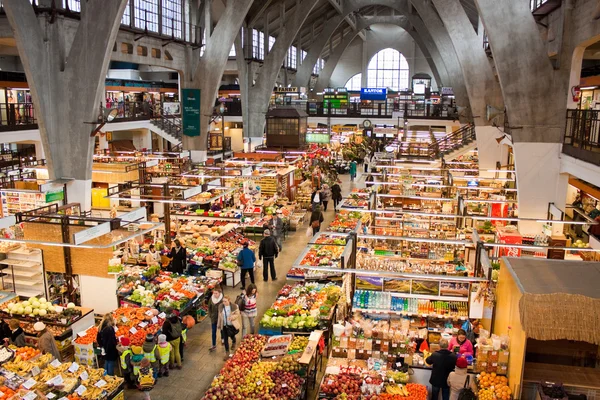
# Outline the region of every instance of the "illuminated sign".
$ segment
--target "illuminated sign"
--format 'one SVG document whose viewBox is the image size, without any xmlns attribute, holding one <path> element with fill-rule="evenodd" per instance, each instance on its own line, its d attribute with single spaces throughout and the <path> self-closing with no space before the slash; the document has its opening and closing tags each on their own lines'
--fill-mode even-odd
<svg viewBox="0 0 600 400">
<path fill-rule="evenodd" d="M 386 100 L 387 96 L 387 89 L 383 88 L 361 88 L 361 92 L 360 97 L 361 100 L 370 100 L 375 101 L 382 100 Z"/>
</svg>

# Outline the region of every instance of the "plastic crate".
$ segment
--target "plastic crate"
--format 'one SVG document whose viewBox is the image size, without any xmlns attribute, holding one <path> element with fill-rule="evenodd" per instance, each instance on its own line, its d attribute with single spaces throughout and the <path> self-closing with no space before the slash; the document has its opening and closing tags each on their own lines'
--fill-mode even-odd
<svg viewBox="0 0 600 400">
<path fill-rule="evenodd" d="M 539 383 L 538 389 L 539 393 L 542 400 L 568 400 L 568 396 L 564 390 L 562 382 L 553 382 L 543 381 Z M 553 388 L 558 389 L 562 391 L 562 395 L 559 397 L 553 397 L 549 396 L 544 393 L 544 388 Z"/>
<path fill-rule="evenodd" d="M 265 327 L 261 325 L 260 324 L 258 333 L 262 335 L 270 336 L 281 335 L 282 331 L 281 327 Z"/>
</svg>

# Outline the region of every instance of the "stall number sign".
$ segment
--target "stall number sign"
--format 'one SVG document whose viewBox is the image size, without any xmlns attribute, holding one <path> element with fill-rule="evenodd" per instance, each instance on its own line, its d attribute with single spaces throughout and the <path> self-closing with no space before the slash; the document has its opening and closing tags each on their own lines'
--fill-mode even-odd
<svg viewBox="0 0 600 400">
<path fill-rule="evenodd" d="M 360 97 L 361 100 L 370 100 L 374 101 L 381 100 L 386 100 L 387 96 L 387 89 L 385 88 L 361 88 L 361 92 Z"/>
<path fill-rule="evenodd" d="M 201 94 L 200 89 L 182 89 L 183 100 L 182 104 L 183 134 L 187 136 L 200 136 L 200 104 Z"/>
</svg>

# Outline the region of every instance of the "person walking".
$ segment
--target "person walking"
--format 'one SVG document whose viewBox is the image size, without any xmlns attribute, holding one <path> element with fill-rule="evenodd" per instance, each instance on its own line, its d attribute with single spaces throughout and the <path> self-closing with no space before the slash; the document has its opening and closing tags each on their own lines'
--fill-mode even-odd
<svg viewBox="0 0 600 400">
<path fill-rule="evenodd" d="M 326 213 L 328 205 L 329 202 L 332 198 L 332 192 L 327 184 L 323 184 L 323 187 L 321 191 L 321 194 L 323 206 L 323 209 Z"/>
<path fill-rule="evenodd" d="M 241 313 L 242 319 L 242 338 L 247 334 L 245 333 L 255 334 L 255 319 L 257 315 L 257 288 L 255 284 L 250 284 L 247 289 L 243 297 L 244 304 L 244 308 Z"/>
<path fill-rule="evenodd" d="M 310 220 L 309 223 L 313 231 L 313 236 L 320 231 L 320 227 L 322 222 L 324 221 L 324 217 L 322 212 L 321 211 L 320 206 L 318 206 L 311 214 Z"/>
<path fill-rule="evenodd" d="M 187 267 L 187 256 L 186 249 L 182 247 L 179 239 L 175 239 L 172 244 L 171 252 L 167 255 L 171 260 L 170 271 L 176 273 L 182 274 L 186 271 Z"/>
<path fill-rule="evenodd" d="M 53 357 L 59 361 L 61 361 L 60 353 L 56 344 L 53 334 L 49 331 L 44 323 L 39 321 L 34 324 L 34 329 L 38 334 L 39 337 L 38 342 L 38 349 L 44 354 L 52 354 Z M 116 352 L 116 336 L 114 336 L 114 328 L 112 333 L 113 333 L 115 344 L 115 354 Z M 114 376 L 114 363 L 113 365 L 112 372 Z M 108 374 L 108 368 L 107 371 Z"/>
<path fill-rule="evenodd" d="M 448 375 L 447 383 L 450 389 L 450 400 L 458 400 L 461 390 L 470 388 L 473 392 L 473 393 L 477 393 L 477 386 L 475 380 L 475 376 L 471 377 L 468 376 L 467 371 L 468 363 L 464 357 L 459 357 L 456 361 L 456 369 Z M 469 382 L 466 380 L 469 379 Z"/>
<path fill-rule="evenodd" d="M 353 182 L 357 174 L 357 164 L 355 160 L 352 160 L 350 163 L 349 171 L 351 180 L 351 182 Z"/>
<path fill-rule="evenodd" d="M 158 350 L 160 355 L 159 364 L 160 365 L 157 377 L 168 377 L 169 373 L 168 364 L 170 360 L 171 345 L 166 341 L 166 335 L 160 334 L 158 337 Z"/>
<path fill-rule="evenodd" d="M 369 154 L 366 154 L 364 158 L 364 172 L 367 173 L 370 171 L 370 158 Z"/>
<path fill-rule="evenodd" d="M 225 349 L 226 353 L 224 357 L 225 362 L 232 354 L 230 352 L 229 339 L 232 338 L 232 343 L 231 350 L 235 349 L 236 343 L 236 336 L 239 331 L 241 322 L 240 319 L 240 312 L 238 307 L 235 303 L 231 302 L 229 296 L 224 296 L 222 304 L 219 305 L 218 318 L 218 328 L 221 332 L 222 337 L 224 341 Z"/>
<path fill-rule="evenodd" d="M 119 358 L 119 354 L 117 348 L 118 341 L 115 332 L 114 325 L 115 327 L 115 322 L 111 313 L 106 313 L 100 325 L 99 336 L 99 341 L 98 343 L 103 350 L 106 374 L 111 376 L 115 376 L 115 370 L 116 364 Z"/>
<path fill-rule="evenodd" d="M 253 251 L 249 249 L 247 241 L 243 243 L 243 248 L 238 254 L 237 258 L 238 264 L 241 268 L 241 289 L 244 290 L 245 289 L 246 275 L 247 273 L 249 275 L 251 283 L 254 284 L 255 283 L 254 272 L 254 267 L 256 260 L 255 255 Z"/>
<path fill-rule="evenodd" d="M 317 206 L 320 206 L 322 201 L 321 196 L 320 188 L 316 187 L 313 191 L 311 197 L 311 210 L 314 211 Z"/>
<path fill-rule="evenodd" d="M 282 240 L 283 236 L 284 224 L 282 217 L 283 213 L 281 209 L 277 209 L 276 213 L 273 216 L 270 223 L 270 228 L 271 234 L 274 238 L 279 248 L 279 251 L 282 251 Z"/>
<path fill-rule="evenodd" d="M 334 207 L 334 211 L 336 212 L 338 211 L 338 207 L 340 203 L 342 200 L 342 191 L 340 186 L 338 182 L 335 182 L 332 186 L 331 188 L 332 196 Z"/>
<path fill-rule="evenodd" d="M 18 347 L 22 347 L 26 346 L 24 331 L 20 326 L 20 321 L 16 319 L 12 319 L 9 321 L 9 325 L 11 332 L 10 339 L 10 343 Z"/>
<path fill-rule="evenodd" d="M 270 234 L 270 230 L 266 229 L 264 232 L 264 237 L 261 241 L 259 247 L 259 260 L 263 260 L 263 278 L 265 282 L 268 281 L 269 269 L 271 273 L 271 277 L 273 281 L 277 280 L 275 267 L 274 264 L 274 259 L 278 257 L 279 249 L 275 240 Z"/>
<path fill-rule="evenodd" d="M 180 350 L 179 350 L 181 339 L 182 326 L 177 315 L 171 312 L 167 317 L 163 325 L 162 331 L 165 335 L 167 340 L 171 346 L 169 369 L 182 369 L 182 364 Z"/>
<path fill-rule="evenodd" d="M 209 352 L 213 352 L 216 350 L 217 330 L 218 318 L 219 312 L 218 314 L 219 307 L 222 303 L 223 298 L 223 294 L 221 288 L 217 286 L 213 289 L 211 298 L 208 301 L 208 313 L 211 321 L 212 329 L 212 347 L 209 348 Z"/>
<path fill-rule="evenodd" d="M 445 339 L 441 339 L 439 343 L 440 348 L 441 349 L 431 355 L 425 360 L 427 364 L 432 366 L 431 376 L 429 381 L 432 386 L 432 395 L 431 400 L 438 400 L 440 391 L 442 392 L 442 400 L 449 400 L 450 394 L 450 389 L 447 382 L 449 375 L 454 369 L 457 358 L 456 354 L 448 350 L 448 341 Z"/>
</svg>

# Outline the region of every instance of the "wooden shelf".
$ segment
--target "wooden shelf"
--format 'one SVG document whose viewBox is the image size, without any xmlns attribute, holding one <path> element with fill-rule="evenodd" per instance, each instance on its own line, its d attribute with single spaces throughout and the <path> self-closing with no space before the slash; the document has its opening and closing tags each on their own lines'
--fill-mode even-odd
<svg viewBox="0 0 600 400">
<path fill-rule="evenodd" d="M 37 262 L 29 261 L 25 260 L 15 259 L 7 258 L 9 259 L 2 260 L 1 259 L 0 264 L 4 265 L 21 267 L 25 267 L 30 268 L 37 267 L 41 265 L 41 263 Z"/>
</svg>

